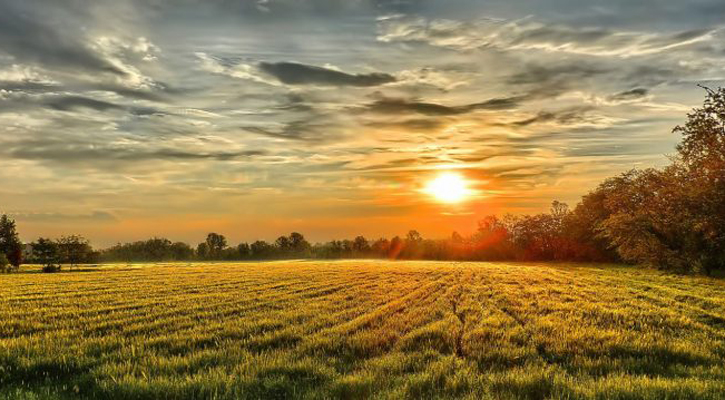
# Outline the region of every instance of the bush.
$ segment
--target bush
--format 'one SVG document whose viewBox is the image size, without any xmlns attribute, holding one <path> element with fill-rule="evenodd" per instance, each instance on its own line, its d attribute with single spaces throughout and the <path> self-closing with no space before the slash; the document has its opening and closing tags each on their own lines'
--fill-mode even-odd
<svg viewBox="0 0 725 400">
<path fill-rule="evenodd" d="M 61 270 L 61 266 L 59 265 L 45 265 L 44 267 L 43 265 L 42 271 L 45 273 L 51 273 L 60 272 Z"/>
</svg>

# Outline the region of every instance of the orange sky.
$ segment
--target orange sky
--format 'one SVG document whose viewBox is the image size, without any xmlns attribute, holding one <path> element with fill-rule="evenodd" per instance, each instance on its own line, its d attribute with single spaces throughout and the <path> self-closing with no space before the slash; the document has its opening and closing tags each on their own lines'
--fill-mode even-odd
<svg viewBox="0 0 725 400">
<path fill-rule="evenodd" d="M 633 168 L 663 165 L 679 139 L 670 131 L 704 95 L 697 84 L 722 85 L 725 48 L 719 3 L 666 1 L 668 7 L 643 7 L 635 2 L 613 2 L 595 7 L 573 0 L 538 2 L 510 0 L 438 2 L 423 1 L 271 0 L 263 2 L 146 2 L 131 0 L 101 0 L 93 2 L 8 2 L 0 16 L 0 211 L 15 217 L 23 240 L 66 234 L 84 234 L 97 246 L 161 236 L 196 244 L 212 231 L 226 235 L 231 243 L 274 238 L 297 230 L 315 242 L 364 234 L 370 238 L 401 235 L 414 228 L 427 237 L 444 237 L 455 231 L 470 233 L 483 215 L 544 212 L 555 198 L 571 205 L 605 178 Z M 457 170 L 478 194 L 459 204 L 443 204 L 421 190 L 442 170 Z"/>
</svg>

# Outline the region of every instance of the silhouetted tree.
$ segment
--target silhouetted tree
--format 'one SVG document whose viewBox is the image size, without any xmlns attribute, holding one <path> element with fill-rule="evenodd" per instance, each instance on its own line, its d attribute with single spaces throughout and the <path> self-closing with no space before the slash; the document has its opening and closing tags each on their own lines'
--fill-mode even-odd
<svg viewBox="0 0 725 400">
<path fill-rule="evenodd" d="M 213 259 L 219 259 L 221 256 L 223 250 L 227 247 L 227 243 L 226 238 L 222 235 L 215 233 L 209 233 L 206 239 L 206 243 L 208 250 L 208 258 Z"/>
<path fill-rule="evenodd" d="M 5 256 L 11 266 L 15 269 L 19 268 L 22 262 L 22 245 L 19 239 L 16 228 L 16 224 L 14 220 L 10 219 L 7 215 L 3 214 L 0 218 L 0 254 L 6 255 Z"/>
<path fill-rule="evenodd" d="M 176 242 L 171 244 L 169 249 L 169 253 L 173 261 L 178 261 L 189 260 L 193 258 L 194 254 L 194 250 L 187 244 L 182 242 Z"/>
<path fill-rule="evenodd" d="M 5 255 L 5 254 L 0 253 L 0 273 L 2 273 L 9 272 L 10 266 L 9 262 Z"/>
<path fill-rule="evenodd" d="M 238 256 L 242 259 L 246 259 L 250 257 L 251 255 L 251 249 L 249 244 L 247 243 L 241 243 L 237 246 L 237 250 Z"/>
<path fill-rule="evenodd" d="M 352 245 L 353 251 L 359 255 L 364 255 L 370 251 L 370 246 L 367 240 L 362 236 L 357 236 L 353 241 Z"/>
<path fill-rule="evenodd" d="M 403 240 L 399 236 L 395 236 L 390 242 L 389 250 L 388 255 L 387 253 L 388 258 L 395 259 L 399 258 L 403 249 L 404 245 Z"/>
<path fill-rule="evenodd" d="M 39 238 L 36 242 L 32 243 L 33 254 L 37 262 L 43 265 L 43 272 L 57 272 L 61 270 L 59 250 L 57 243 L 50 239 L 44 238 Z"/>
<path fill-rule="evenodd" d="M 86 263 L 90 261 L 93 254 L 93 250 L 88 240 L 78 235 L 72 235 L 68 236 L 64 236 L 57 240 L 57 245 L 59 258 L 59 262 L 62 263 L 69 264 L 71 269 L 81 263 Z"/>
<path fill-rule="evenodd" d="M 271 257 L 274 249 L 274 246 L 262 240 L 254 241 L 250 246 L 250 257 L 253 259 L 265 259 Z"/>
<path fill-rule="evenodd" d="M 197 245 L 196 254 L 198 259 L 209 259 L 210 257 L 210 253 L 208 244 L 206 242 L 202 242 Z"/>
</svg>

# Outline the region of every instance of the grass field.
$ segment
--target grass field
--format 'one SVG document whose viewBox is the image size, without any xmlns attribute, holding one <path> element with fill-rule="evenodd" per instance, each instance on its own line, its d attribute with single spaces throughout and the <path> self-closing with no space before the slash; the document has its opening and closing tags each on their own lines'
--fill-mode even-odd
<svg viewBox="0 0 725 400">
<path fill-rule="evenodd" d="M 136 266 L 108 266 L 97 270 L 55 274 L 27 273 L 0 275 L 0 399 L 73 398 L 147 399 L 322 398 L 372 398 L 611 399 L 725 399 L 725 281 L 668 275 L 648 270 L 619 267 L 539 264 L 357 261 L 319 262 L 294 262 Z"/>
</svg>

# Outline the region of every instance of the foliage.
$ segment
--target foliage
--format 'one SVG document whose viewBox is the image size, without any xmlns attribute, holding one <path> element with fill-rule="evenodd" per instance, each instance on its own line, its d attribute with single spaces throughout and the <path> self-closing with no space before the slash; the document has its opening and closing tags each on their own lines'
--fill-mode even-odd
<svg viewBox="0 0 725 400">
<path fill-rule="evenodd" d="M 57 272 L 61 270 L 61 256 L 58 243 L 50 239 L 40 237 L 36 242 L 32 243 L 32 249 L 35 260 L 43 266 L 43 272 Z"/>
<path fill-rule="evenodd" d="M 678 154 L 670 165 L 663 169 L 634 170 L 608 180 L 590 195 L 600 199 L 598 217 L 588 223 L 600 233 L 599 237 L 605 237 L 624 260 L 682 272 L 701 272 L 708 274 L 715 270 L 725 270 L 725 175 L 725 90 L 708 90 L 704 105 L 690 113 L 686 125 L 675 127 L 674 132 L 682 135 L 683 139 L 678 148 Z M 591 208 L 590 204 L 580 206 L 584 209 Z"/>
<path fill-rule="evenodd" d="M 10 219 L 7 215 L 4 214 L 0 216 L 0 254 L 3 254 L 8 261 L 10 265 L 17 269 L 22 263 L 22 245 L 19 239 L 16 228 L 16 224 L 14 220 Z"/>
<path fill-rule="evenodd" d="M 271 399 L 397 398 L 420 399 L 722 399 L 725 393 L 724 304 L 722 281 L 673 275 L 627 267 L 504 263 L 387 262 L 366 260 L 337 262 L 307 261 L 238 264 L 141 266 L 132 269 L 110 267 L 82 274 L 21 274 L 0 278 L 0 304 L 0 399 Z"/>
<path fill-rule="evenodd" d="M 180 242 L 175 243 L 165 238 L 152 238 L 147 240 L 123 244 L 118 244 L 110 248 L 101 251 L 100 256 L 101 260 L 106 261 L 140 262 L 149 261 L 185 261 L 194 258 L 194 250 L 187 244 Z"/>
<path fill-rule="evenodd" d="M 226 238 L 222 235 L 215 233 L 209 233 L 207 237 L 205 242 L 206 246 L 204 250 L 205 252 L 205 256 L 210 259 L 220 259 L 223 251 L 227 248 L 227 243 Z"/>
<path fill-rule="evenodd" d="M 94 262 L 98 255 L 93 250 L 88 240 L 79 235 L 71 235 L 69 236 L 63 236 L 56 241 L 58 249 L 59 263 L 64 264 L 69 264 L 71 268 L 78 265 L 78 264 Z"/>
<path fill-rule="evenodd" d="M 8 260 L 5 254 L 0 253 L 0 273 L 5 273 L 10 271 L 10 265 Z"/>
</svg>

